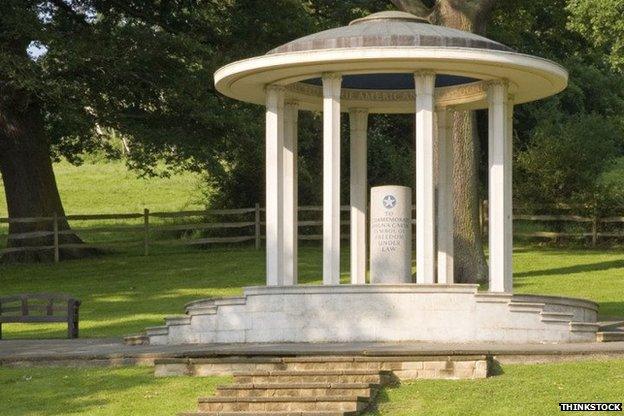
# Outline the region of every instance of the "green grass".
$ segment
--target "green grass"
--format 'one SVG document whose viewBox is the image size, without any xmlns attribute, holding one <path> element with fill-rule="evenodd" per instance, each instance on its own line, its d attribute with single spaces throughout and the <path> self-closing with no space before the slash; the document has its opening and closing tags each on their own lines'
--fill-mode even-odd
<svg viewBox="0 0 624 416">
<path fill-rule="evenodd" d="M 264 285 L 264 253 L 250 248 L 216 249 L 166 253 L 156 252 L 148 257 L 124 255 L 112 255 L 88 260 L 64 262 L 54 265 L 0 266 L 0 294 L 31 292 L 68 292 L 81 299 L 81 337 L 104 337 L 121 336 L 140 331 L 147 326 L 160 325 L 165 315 L 182 313 L 185 303 L 199 298 L 240 294 L 243 286 Z M 600 303 L 601 315 L 624 316 L 624 254 L 620 251 L 596 251 L 576 249 L 549 249 L 528 246 L 517 248 L 514 254 L 515 293 L 528 293 L 561 295 L 591 299 Z M 64 336 L 64 326 L 57 324 L 5 324 L 2 329 L 6 338 Z M 321 282 L 322 255 L 319 247 L 303 246 L 300 251 L 300 282 L 317 284 Z M 342 253 L 343 280 L 348 280 L 348 251 Z"/>
<path fill-rule="evenodd" d="M 174 211 L 201 207 L 198 190 L 199 178 L 196 174 L 189 173 L 174 175 L 169 178 L 138 178 L 135 172 L 128 171 L 123 161 L 87 162 L 77 167 L 63 161 L 54 165 L 57 183 L 65 210 L 69 214 L 85 214 L 142 212 L 145 207 L 153 211 Z M 5 196 L 0 176 L 0 217 L 7 217 L 7 212 Z"/>
<path fill-rule="evenodd" d="M 533 365 L 504 365 L 501 375 L 481 380 L 421 380 L 403 383 L 400 387 L 386 389 L 380 394 L 378 411 L 368 415 L 398 416 L 407 415 L 545 415 L 558 414 L 558 402 L 621 402 L 624 389 L 624 360 L 596 360 L 590 361 Z M 171 415 L 181 411 L 195 411 L 197 397 L 213 395 L 216 385 L 228 383 L 230 379 L 225 377 L 196 378 L 186 377 L 154 378 L 152 369 L 143 367 L 126 368 L 41 368 L 0 368 L 0 388 L 3 398 L 0 404 L 3 416 L 108 415 Z"/>
<path fill-rule="evenodd" d="M 41 416 L 74 415 L 96 416 L 171 415 L 184 411 L 195 411 L 198 396 L 212 396 L 217 385 L 227 383 L 230 379 L 225 377 L 193 378 L 189 377 L 153 378 L 153 368 L 142 367 L 102 368 L 0 368 L 0 389 L 2 396 L 0 403 L 0 413 L 4 416 Z"/>
<path fill-rule="evenodd" d="M 622 402 L 624 397 L 624 360 L 607 360 L 533 365 L 503 365 L 503 374 L 486 379 L 457 381 L 453 380 L 421 380 L 405 383 L 397 388 L 384 390 L 379 400 L 379 411 L 371 415 L 405 416 L 410 415 L 463 415 L 499 415 L 503 416 L 552 415 L 559 413 L 558 402 Z"/>
</svg>

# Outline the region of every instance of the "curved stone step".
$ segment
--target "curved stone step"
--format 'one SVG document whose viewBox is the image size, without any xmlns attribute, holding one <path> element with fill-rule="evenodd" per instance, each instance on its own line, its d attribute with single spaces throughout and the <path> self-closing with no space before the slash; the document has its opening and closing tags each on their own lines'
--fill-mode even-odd
<svg viewBox="0 0 624 416">
<path fill-rule="evenodd" d="M 147 337 L 158 336 L 164 336 L 168 335 L 168 327 L 166 326 L 156 326 L 152 327 L 145 328 L 145 332 Z"/>
<path fill-rule="evenodd" d="M 600 331 L 596 333 L 596 336 L 597 342 L 624 342 L 624 331 Z"/>
<path fill-rule="evenodd" d="M 570 322 L 570 331 L 575 332 L 597 332 L 599 329 L 600 325 L 596 323 L 580 322 Z"/>
<path fill-rule="evenodd" d="M 532 302 L 526 302 L 516 301 L 512 300 L 509 304 L 510 312 L 527 313 L 541 313 L 545 305 L 544 303 Z"/>
<path fill-rule="evenodd" d="M 149 343 L 149 337 L 144 333 L 140 333 L 142 334 L 137 334 L 125 336 L 124 339 L 124 344 L 129 346 L 144 345 L 148 345 Z"/>
<path fill-rule="evenodd" d="M 168 326 L 189 325 L 190 325 L 191 321 L 191 316 L 185 315 L 176 315 L 172 316 L 169 316 L 165 317 L 165 324 Z"/>
<path fill-rule="evenodd" d="M 475 299 L 476 303 L 511 303 L 513 295 L 504 293 L 498 293 L 480 292 L 475 295 Z"/>
<path fill-rule="evenodd" d="M 186 310 L 186 314 L 189 316 L 196 316 L 213 315 L 217 313 L 218 308 L 214 305 L 210 306 L 206 305 L 207 306 L 199 306 L 191 308 Z"/>
<path fill-rule="evenodd" d="M 241 297 L 210 298 L 202 299 L 190 302 L 185 305 L 185 313 L 189 315 L 196 314 L 202 314 L 200 313 L 192 313 L 195 311 L 200 311 L 204 310 L 209 311 L 214 308 L 215 312 L 218 306 L 235 305 L 242 305 L 246 304 L 246 297 L 243 296 Z M 206 313 L 209 314 L 210 312 Z"/>
<path fill-rule="evenodd" d="M 573 318 L 574 318 L 574 314 L 555 312 L 550 312 L 542 311 L 541 313 L 542 319 L 541 317 L 542 322 L 562 323 L 566 323 L 566 324 L 570 323 Z"/>
</svg>

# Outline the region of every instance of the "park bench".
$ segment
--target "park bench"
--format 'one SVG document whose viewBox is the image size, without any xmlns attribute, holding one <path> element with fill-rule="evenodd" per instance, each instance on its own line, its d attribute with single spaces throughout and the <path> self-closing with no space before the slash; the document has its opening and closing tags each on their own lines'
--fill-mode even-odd
<svg viewBox="0 0 624 416">
<path fill-rule="evenodd" d="M 0 296 L 0 340 L 2 337 L 2 323 L 34 323 L 67 322 L 68 326 L 68 338 L 77 338 L 79 327 L 79 312 L 80 300 L 74 299 L 71 295 L 63 294 L 39 293 L 35 294 L 24 294 L 5 296 Z"/>
</svg>

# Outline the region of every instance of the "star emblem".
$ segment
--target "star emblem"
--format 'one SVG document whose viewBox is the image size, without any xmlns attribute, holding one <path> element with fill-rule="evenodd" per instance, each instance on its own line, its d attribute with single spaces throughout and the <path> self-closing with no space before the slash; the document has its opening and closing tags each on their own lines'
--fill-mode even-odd
<svg viewBox="0 0 624 416">
<path fill-rule="evenodd" d="M 391 195 L 388 195 L 384 197 L 382 201 L 384 208 L 389 209 L 394 208 L 394 207 L 396 204 L 396 199 L 395 197 Z"/>
</svg>

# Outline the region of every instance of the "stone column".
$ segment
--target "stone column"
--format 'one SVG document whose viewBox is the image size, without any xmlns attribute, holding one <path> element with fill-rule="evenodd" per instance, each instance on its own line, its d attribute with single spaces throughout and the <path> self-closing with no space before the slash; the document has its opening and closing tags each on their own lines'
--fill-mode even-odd
<svg viewBox="0 0 624 416">
<path fill-rule="evenodd" d="M 437 238 L 437 282 L 440 284 L 450 284 L 454 283 L 453 266 L 454 249 L 453 198 L 453 160 L 454 156 L 453 149 L 451 110 L 443 108 L 437 111 L 438 151 L 438 171 Z"/>
<path fill-rule="evenodd" d="M 433 284 L 435 280 L 435 233 L 434 191 L 433 146 L 433 125 L 434 103 L 435 73 L 429 72 L 420 72 L 415 74 L 416 104 L 416 227 L 416 244 L 417 282 L 421 284 Z"/>
<path fill-rule="evenodd" d="M 284 87 L 271 85 L 266 88 L 266 274 L 267 286 L 278 286 L 283 284 L 284 271 L 283 258 L 284 237 L 283 232 L 283 155 L 284 139 L 283 135 L 284 127 Z"/>
<path fill-rule="evenodd" d="M 340 112 L 341 74 L 323 74 L 322 80 L 323 84 L 323 285 L 335 285 L 340 284 Z"/>
<path fill-rule="evenodd" d="M 298 280 L 298 182 L 297 168 L 298 140 L 298 116 L 299 104 L 295 101 L 289 101 L 285 103 L 284 120 L 284 146 L 283 150 L 284 178 L 284 279 L 283 285 L 296 285 Z"/>
<path fill-rule="evenodd" d="M 366 243 L 367 239 L 366 232 L 367 198 L 367 137 L 368 109 L 350 109 L 349 117 L 350 123 L 350 221 L 351 228 L 350 237 L 350 251 L 351 259 L 350 264 L 351 284 L 366 284 Z"/>
<path fill-rule="evenodd" d="M 489 206 L 488 221 L 489 255 L 489 291 L 512 293 L 512 265 L 511 261 L 512 245 L 511 166 L 512 146 L 510 118 L 512 114 L 511 104 L 508 98 L 508 87 L 506 82 L 500 81 L 495 81 L 488 84 L 489 124 L 488 145 L 489 189 L 488 202 Z"/>
</svg>

